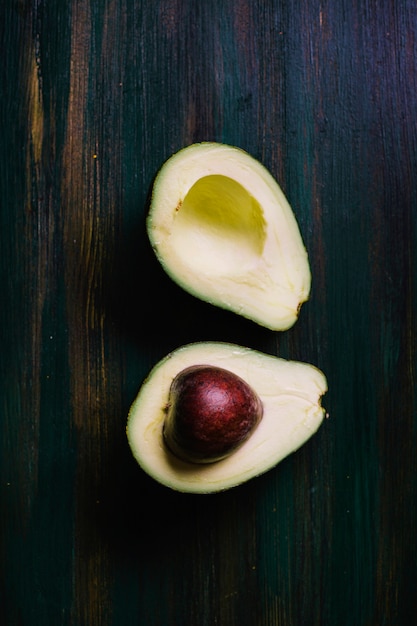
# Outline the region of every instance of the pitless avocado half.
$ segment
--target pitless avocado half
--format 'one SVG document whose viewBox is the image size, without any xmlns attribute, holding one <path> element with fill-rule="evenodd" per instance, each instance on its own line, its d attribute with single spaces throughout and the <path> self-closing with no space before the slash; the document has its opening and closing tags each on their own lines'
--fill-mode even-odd
<svg viewBox="0 0 417 626">
<path fill-rule="evenodd" d="M 296 322 L 301 304 L 309 298 L 311 279 L 307 254 L 293 213 L 280 187 L 263 165 L 241 149 L 214 143 L 200 143 L 184 148 L 165 162 L 155 180 L 147 223 L 148 235 L 156 255 L 168 275 L 183 288 L 195 296 L 212 304 L 235 312 L 273 330 L 286 330 Z"/>
</svg>

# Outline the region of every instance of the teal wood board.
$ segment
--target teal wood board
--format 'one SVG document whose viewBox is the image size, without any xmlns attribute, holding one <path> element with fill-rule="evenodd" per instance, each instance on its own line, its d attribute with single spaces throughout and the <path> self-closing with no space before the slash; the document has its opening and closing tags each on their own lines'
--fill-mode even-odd
<svg viewBox="0 0 417 626">
<path fill-rule="evenodd" d="M 417 610 L 416 312 L 417 308 L 417 5 L 411 0 L 276 0 L 152 0 L 7 0 L 1 4 L 0 194 L 0 426 L 0 604 L 5 626 L 412 626 Z M 159 485 L 143 473 L 130 454 L 125 434 L 128 409 L 150 368 L 171 350 L 194 340 L 229 341 L 319 366 L 327 375 L 329 390 L 323 401 L 329 417 L 307 444 L 266 474 L 228 492 L 207 496 L 182 495 Z M 240 146 L 262 162 L 278 180 L 291 203 L 309 254 L 313 279 L 311 296 L 294 327 L 281 334 L 194 299 L 169 280 L 154 258 L 144 230 L 151 184 L 160 166 L 174 152 L 191 143 L 209 140 Z"/>
</svg>

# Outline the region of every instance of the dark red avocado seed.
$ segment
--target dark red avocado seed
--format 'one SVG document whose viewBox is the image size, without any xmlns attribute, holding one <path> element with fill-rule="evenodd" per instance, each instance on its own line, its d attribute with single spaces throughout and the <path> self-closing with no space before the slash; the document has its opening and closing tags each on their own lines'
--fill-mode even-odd
<svg viewBox="0 0 417 626">
<path fill-rule="evenodd" d="M 208 463 L 220 460 L 228 456 L 246 441 L 260 421 L 263 414 L 262 402 L 254 391 L 245 381 L 235 374 L 225 369 L 208 365 L 195 365 L 182 370 L 171 383 L 164 427 L 164 439 L 167 446 L 173 454 L 182 459 L 196 463 Z"/>
</svg>

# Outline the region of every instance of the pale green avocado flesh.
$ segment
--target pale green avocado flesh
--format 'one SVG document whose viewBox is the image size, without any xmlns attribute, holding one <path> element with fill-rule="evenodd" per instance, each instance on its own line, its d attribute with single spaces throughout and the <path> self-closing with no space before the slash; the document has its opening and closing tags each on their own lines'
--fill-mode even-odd
<svg viewBox="0 0 417 626">
<path fill-rule="evenodd" d="M 297 319 L 301 304 L 309 298 L 311 279 L 308 258 L 294 214 L 278 184 L 264 166 L 244 151 L 227 145 L 214 143 L 202 143 L 188 146 L 171 157 L 162 167 L 155 180 L 147 223 L 148 234 L 156 256 L 170 277 L 183 288 L 197 297 L 212 304 L 235 312 L 273 330 L 284 330 L 292 326 Z"/>
<path fill-rule="evenodd" d="M 217 273 L 219 281 L 224 274 L 233 275 L 241 271 L 242 264 L 255 263 L 263 253 L 266 235 L 266 226 L 261 206 L 241 185 L 232 179 L 219 175 L 210 175 L 197 180 L 185 197 L 173 223 L 172 236 L 172 243 L 180 253 L 194 259 L 193 270 L 204 272 L 208 266 L 213 275 Z M 219 255 L 213 255 L 213 250 L 220 250 Z"/>
</svg>

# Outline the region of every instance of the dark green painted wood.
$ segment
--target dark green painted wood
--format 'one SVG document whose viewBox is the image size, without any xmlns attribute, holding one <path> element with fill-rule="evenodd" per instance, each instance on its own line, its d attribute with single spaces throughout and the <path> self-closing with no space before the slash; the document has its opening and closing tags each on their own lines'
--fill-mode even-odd
<svg viewBox="0 0 417 626">
<path fill-rule="evenodd" d="M 179 0 L 71 0 L 8 0 L 1 5 L 1 120 L 0 303 L 1 357 L 0 524 L 1 604 L 7 625 L 286 626 L 406 626 L 415 622 L 417 573 L 416 328 L 417 8 L 412 0 L 321 1 Z M 330 417 L 307 445 L 268 474 L 233 491 L 205 498 L 171 493 L 143 475 L 130 456 L 124 431 L 128 408 L 149 368 L 172 348 L 199 339 L 232 341 L 316 364 L 328 375 L 329 391 L 324 402 Z M 200 139 L 237 144 L 264 162 L 279 179 L 293 206 L 311 257 L 313 294 L 293 330 L 274 334 L 191 298 L 168 281 L 151 254 L 143 229 L 148 195 L 155 172 L 173 151 Z"/>
</svg>

